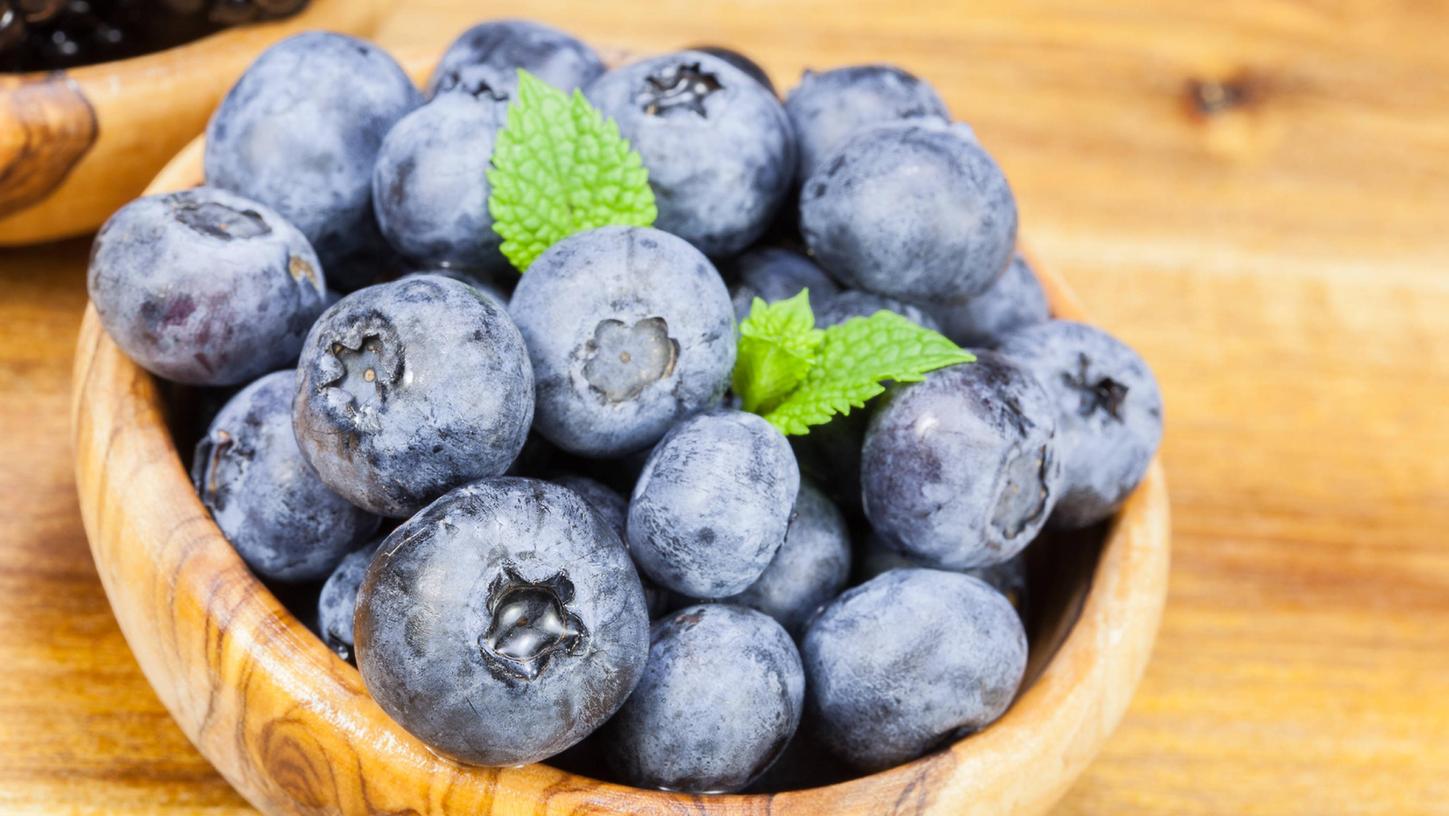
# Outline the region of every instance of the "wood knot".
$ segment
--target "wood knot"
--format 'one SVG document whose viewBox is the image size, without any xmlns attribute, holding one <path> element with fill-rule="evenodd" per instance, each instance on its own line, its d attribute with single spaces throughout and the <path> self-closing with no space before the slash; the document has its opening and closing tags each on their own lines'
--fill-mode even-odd
<svg viewBox="0 0 1449 816">
<path fill-rule="evenodd" d="M 26 208 L 44 199 L 60 185 L 93 145 L 98 135 L 96 113 L 78 85 L 63 73 L 0 77 L 0 217 Z"/>
<path fill-rule="evenodd" d="M 1247 74 L 1241 74 L 1223 79 L 1189 79 L 1186 84 L 1185 93 L 1190 111 L 1197 117 L 1210 118 L 1256 104 L 1262 96 L 1262 83 Z"/>
</svg>

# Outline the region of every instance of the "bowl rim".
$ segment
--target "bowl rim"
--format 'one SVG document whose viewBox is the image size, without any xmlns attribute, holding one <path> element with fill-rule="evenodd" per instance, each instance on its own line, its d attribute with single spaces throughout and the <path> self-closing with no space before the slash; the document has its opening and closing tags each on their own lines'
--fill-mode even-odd
<svg viewBox="0 0 1449 816">
<path fill-rule="evenodd" d="M 339 659 L 251 575 L 198 500 L 166 423 L 156 380 L 124 356 L 101 327 L 93 305 L 87 305 L 74 365 L 71 414 L 78 492 L 93 559 L 118 622 L 148 681 L 187 736 L 240 793 L 265 812 L 295 812 L 319 803 L 347 812 L 402 806 L 422 812 L 449 812 L 501 802 L 547 801 L 547 808 L 681 807 L 708 813 L 874 812 L 903 805 L 918 812 L 1042 813 L 1066 791 L 1119 721 L 1145 668 L 1165 602 L 1169 553 L 1169 512 L 1165 478 L 1158 459 L 1110 526 L 1078 616 L 1042 672 L 995 724 L 944 749 L 895 768 L 821 787 L 767 794 L 692 795 L 639 789 L 584 777 L 543 765 L 503 768 L 471 768 L 436 756 L 387 716 L 368 695 L 355 668 Z M 146 195 L 195 185 L 201 181 L 203 137 L 196 138 L 157 175 Z M 1064 280 L 1033 260 L 1056 318 L 1081 319 L 1086 315 Z M 356 773 L 337 770 L 351 762 Z"/>
</svg>

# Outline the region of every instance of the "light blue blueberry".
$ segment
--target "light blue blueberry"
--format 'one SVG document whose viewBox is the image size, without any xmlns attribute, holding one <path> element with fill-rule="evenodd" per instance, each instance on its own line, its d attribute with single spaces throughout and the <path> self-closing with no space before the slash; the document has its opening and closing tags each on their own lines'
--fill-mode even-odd
<svg viewBox="0 0 1449 816">
<path fill-rule="evenodd" d="M 637 481 L 630 501 L 628 527 L 630 549 L 642 570 L 661 586 L 690 597 L 713 600 L 740 593 L 761 577 L 783 543 L 800 485 L 799 467 L 786 437 L 758 415 L 732 410 L 720 410 L 695 416 L 676 425 L 655 447 Z"/>
<path fill-rule="evenodd" d="M 312 328 L 303 350 L 293 423 L 301 450 L 323 481 L 354 504 L 382 515 L 404 518 L 456 485 L 505 472 L 525 443 L 533 412 L 533 373 L 521 335 L 501 307 L 466 284 L 439 276 L 421 276 L 359 290 L 328 309 Z"/>
<path fill-rule="evenodd" d="M 1004 337 L 999 350 L 1030 371 L 1042 384 L 1049 395 L 1059 433 L 1064 469 L 1064 485 L 1050 523 L 1055 527 L 1077 529 L 1108 519 L 1143 479 L 1161 440 L 1163 429 L 1163 403 L 1159 386 L 1149 366 L 1133 349 L 1099 328 L 1071 321 L 1052 321 L 1023 328 Z"/>
<path fill-rule="evenodd" d="M 800 204 L 802 234 L 812 254 L 831 274 L 846 285 L 917 303 L 957 302 L 984 292 L 1004 272 L 1016 244 L 1017 212 L 1014 197 L 999 167 L 966 129 L 926 118 L 864 128 L 851 136 L 824 158 L 803 185 Z"/>
<path fill-rule="evenodd" d="M 923 117 L 946 121 L 948 114 L 945 104 L 930 85 L 905 70 L 889 65 L 859 65 L 818 72 L 806 70 L 798 86 L 791 90 L 784 103 L 797 135 L 800 155 L 798 179 L 802 183 L 817 167 L 822 157 L 828 155 L 847 138 L 859 130 L 870 125 Z"/>
<path fill-rule="evenodd" d="M 141 198 L 126 204 L 103 225 L 93 244 L 87 280 L 90 297 L 107 332 L 132 360 L 160 377 L 194 385 L 234 385 L 294 363 L 309 328 L 324 308 L 326 285 L 321 264 L 305 237 L 278 213 L 262 204 L 213 187 L 200 188 Z"/>
<path fill-rule="evenodd" d="M 933 371 L 923 381 L 898 387 L 874 413 L 862 449 L 861 478 L 864 511 L 886 544 L 925 564 L 955 570 L 992 565 L 1009 559 L 1026 547 L 1046 524 L 1063 486 L 1055 412 L 1047 394 L 1032 376 L 1011 360 L 983 351 L 976 362 Z"/>
<path fill-rule="evenodd" d="M 383 139 L 396 122 L 420 104 L 423 99 L 396 61 L 377 45 L 349 36 L 326 32 L 307 32 L 284 39 L 263 52 L 226 95 L 207 126 L 204 163 L 207 183 L 242 194 L 274 208 L 302 231 L 323 261 L 333 285 L 347 291 L 372 282 L 387 264 L 371 203 L 373 166 Z"/>
<path fill-rule="evenodd" d="M 699 51 L 686 51 L 647 59 L 607 72 L 585 90 L 592 104 L 618 123 L 621 133 L 641 155 L 659 209 L 656 227 L 686 239 L 710 256 L 728 256 L 747 248 L 763 234 L 789 193 L 796 167 L 796 146 L 790 121 L 778 99 L 755 80 L 723 59 Z"/>
<path fill-rule="evenodd" d="M 804 704 L 805 680 L 798 651 L 787 632 L 770 617 L 753 610 L 721 604 L 686 607 L 653 625 L 648 663 L 636 690 L 600 734 L 605 762 L 623 782 L 639 786 L 702 793 L 738 791 L 766 771 L 784 750 L 799 725 Z"/>
<path fill-rule="evenodd" d="M 589 457 L 617 457 L 650 447 L 677 421 L 716 404 L 727 386 L 736 357 L 735 318 L 729 295 L 715 268 L 698 250 L 675 236 L 650 228 L 607 227 L 566 237 L 540 256 L 520 279 L 509 308 L 526 342 L 537 379 L 537 431 L 564 450 Z"/>
<path fill-rule="evenodd" d="M 323 579 L 346 555 L 366 541 L 378 529 L 379 518 L 349 504 L 320 481 L 304 460 L 292 433 L 291 406 L 297 379 L 295 370 L 290 369 L 266 375 L 235 394 L 214 418 L 206 434 L 196 446 L 192 474 L 198 496 L 230 543 L 253 571 L 264 579 L 291 582 Z"/>
<path fill-rule="evenodd" d="M 825 608 L 811 624 L 801 648 L 808 689 L 807 705 L 821 742 L 839 758 L 868 773 L 906 762 L 995 721 L 1006 711 L 1020 686 L 1027 659 L 1027 639 L 1019 617 L 1005 597 L 981 580 L 958 573 L 925 569 L 895 569 L 844 593 Z"/>
</svg>

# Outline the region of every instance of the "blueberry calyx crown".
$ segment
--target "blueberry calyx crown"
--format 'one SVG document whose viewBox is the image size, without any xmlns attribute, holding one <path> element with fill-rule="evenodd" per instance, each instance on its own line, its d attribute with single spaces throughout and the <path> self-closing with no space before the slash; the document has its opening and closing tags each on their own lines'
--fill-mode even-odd
<svg viewBox="0 0 1449 816">
<path fill-rule="evenodd" d="M 1113 419 L 1119 422 L 1123 421 L 1121 409 L 1129 391 L 1128 386 L 1109 377 L 1103 377 L 1093 382 L 1089 373 L 1090 361 L 1086 354 L 1078 353 L 1079 371 L 1074 375 L 1063 372 L 1062 377 L 1066 384 L 1080 393 L 1079 416 L 1088 417 L 1099 411 L 1104 411 Z"/>
<path fill-rule="evenodd" d="M 467 66 L 448 71 L 439 78 L 436 93 L 456 91 L 466 93 L 479 100 L 487 98 L 495 102 L 507 102 L 510 98 L 510 93 L 500 87 L 491 71 L 485 66 Z"/>
<path fill-rule="evenodd" d="M 514 565 L 508 563 L 490 585 L 488 607 L 489 627 L 478 639 L 487 666 L 497 677 L 519 680 L 533 680 L 542 675 L 555 654 L 579 655 L 589 635 L 581 620 L 568 607 L 574 596 L 574 586 L 563 570 L 540 582 L 531 582 L 522 577 Z"/>
<path fill-rule="evenodd" d="M 1038 520 L 1047 509 L 1050 490 L 1047 484 L 1047 476 L 1052 466 L 1052 453 L 1049 446 L 1044 445 L 1039 448 L 1018 452 L 1010 459 L 1003 471 L 1007 482 L 998 494 L 990 522 L 1007 540 L 1014 539 Z"/>
<path fill-rule="evenodd" d="M 636 398 L 648 385 L 673 375 L 679 352 L 679 343 L 668 335 L 668 323 L 658 316 L 641 319 L 631 326 L 619 320 L 605 319 L 597 325 L 593 337 L 582 346 L 581 355 L 585 361 L 583 375 L 593 391 L 609 403 L 618 403 Z"/>
<path fill-rule="evenodd" d="M 213 201 L 193 201 L 186 197 L 179 197 L 171 206 L 178 221 L 195 231 L 209 237 L 227 241 L 235 239 L 249 239 L 268 235 L 272 231 L 260 214 L 251 210 L 241 210 Z"/>
<path fill-rule="evenodd" d="M 723 87 L 716 75 L 702 70 L 700 62 L 676 64 L 647 77 L 642 106 L 645 113 L 652 116 L 665 116 L 676 110 L 688 110 L 702 117 L 708 116 L 703 102 L 706 98 Z"/>
<path fill-rule="evenodd" d="M 374 314 L 359 320 L 342 336 L 337 336 L 328 341 L 330 354 L 320 357 L 318 382 L 321 389 L 334 389 L 346 399 L 345 412 L 356 421 L 363 422 L 385 404 L 392 390 L 401 380 L 404 364 L 401 344 L 394 329 L 386 319 Z"/>
</svg>

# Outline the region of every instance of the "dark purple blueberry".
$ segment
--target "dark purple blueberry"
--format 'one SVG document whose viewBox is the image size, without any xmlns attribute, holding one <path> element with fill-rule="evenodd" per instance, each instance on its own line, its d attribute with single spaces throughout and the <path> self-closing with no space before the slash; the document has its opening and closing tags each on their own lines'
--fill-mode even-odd
<svg viewBox="0 0 1449 816">
<path fill-rule="evenodd" d="M 1027 641 L 1021 621 L 1005 597 L 984 582 L 960 573 L 923 569 L 895 569 L 841 595 L 814 618 L 800 648 L 808 682 L 808 707 L 820 741 L 834 754 L 862 771 L 872 772 L 903 763 L 989 725 L 1007 710 L 1023 678 L 1027 656 Z"/>
<path fill-rule="evenodd" d="M 384 516 L 405 517 L 458 484 L 503 473 L 519 454 L 531 423 L 534 391 L 532 371 L 520 333 L 497 304 L 468 285 L 447 278 L 426 275 L 358 290 L 327 310 L 311 329 L 302 353 L 294 419 L 298 442 L 308 461 L 327 484 L 354 503 Z"/>
<path fill-rule="evenodd" d="M 1051 520 L 1052 526 L 1072 529 L 1085 527 L 1110 517 L 1143 479 L 1160 442 L 1163 429 L 1163 403 L 1157 381 L 1145 361 L 1130 347 L 1098 328 L 1070 321 L 1051 321 L 1020 329 L 1004 337 L 999 350 L 1031 372 L 1046 388 L 1054 410 L 1064 468 L 1063 488 Z"/>
<path fill-rule="evenodd" d="M 302 234 L 275 211 L 259 203 L 216 188 L 202 187 L 137 199 L 123 207 L 103 225 L 93 244 L 88 277 L 89 295 L 106 330 L 128 356 L 147 370 L 169 380 L 200 385 L 233 385 L 295 362 L 307 331 L 323 309 L 326 287 L 321 264 Z"/>
<path fill-rule="evenodd" d="M 1046 393 L 1032 376 L 1009 359 L 982 351 L 977 362 L 934 371 L 922 381 L 898 387 L 874 413 L 863 445 L 861 473 L 864 511 L 885 543 L 923 563 L 949 570 L 985 566 L 1010 559 L 1027 546 L 1044 526 L 1062 489 L 1062 466 L 1053 408 Z"/>
<path fill-rule="evenodd" d="M 234 395 L 217 415 L 195 450 L 193 480 L 201 500 L 223 533 L 251 569 L 264 579 L 292 582 L 319 580 L 328 574 L 346 554 L 360 546 L 377 530 L 379 518 L 355 507 L 328 489 L 306 464 L 293 437 L 290 406 L 296 387 L 296 371 L 289 369 L 264 376 Z"/>
<path fill-rule="evenodd" d="M 656 623 L 652 628 L 647 665 L 634 693 L 599 735 L 604 760 L 621 781 L 637 786 L 705 793 L 738 791 L 766 771 L 784 750 L 800 723 L 806 684 L 799 655 L 787 632 L 770 617 L 755 611 L 722 603 L 685 608 Z"/>
<path fill-rule="evenodd" d="M 479 481 L 446 494 L 388 535 L 372 560 L 358 594 L 355 633 L 357 661 L 369 694 L 399 724 L 440 754 L 471 765 L 510 766 L 543 760 L 577 743 L 615 713 L 634 688 L 644 670 L 649 648 L 648 620 L 641 587 L 624 546 L 598 513 L 574 492 L 536 479 L 500 478 Z"/>
</svg>

